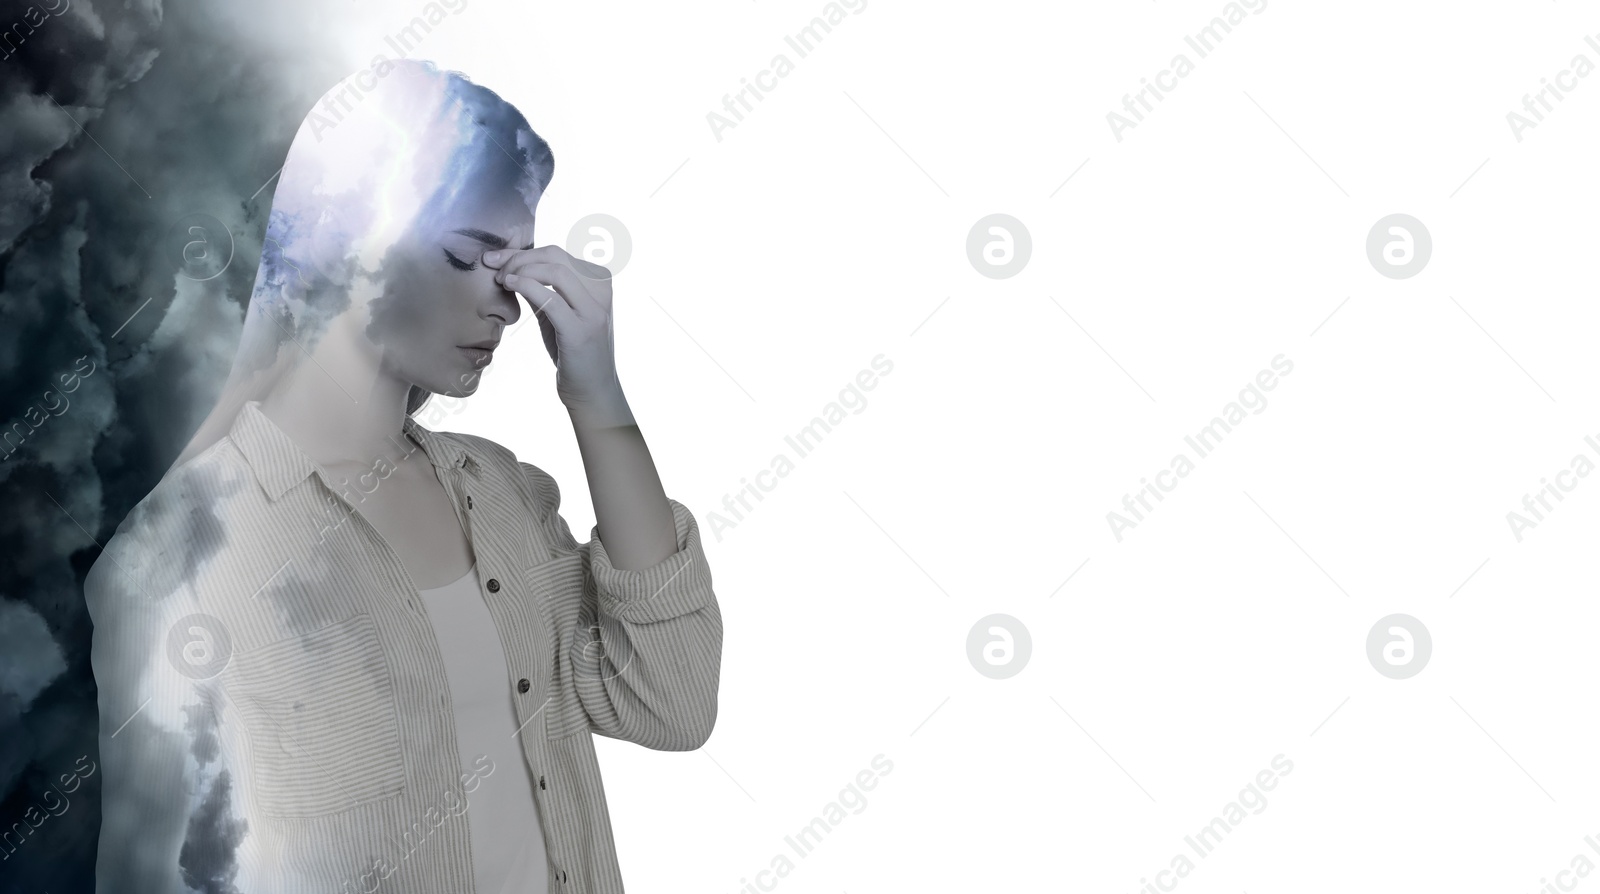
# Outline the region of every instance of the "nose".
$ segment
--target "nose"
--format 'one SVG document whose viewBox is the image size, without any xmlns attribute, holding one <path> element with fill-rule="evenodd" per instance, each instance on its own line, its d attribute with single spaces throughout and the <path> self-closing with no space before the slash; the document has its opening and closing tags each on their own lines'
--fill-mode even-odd
<svg viewBox="0 0 1600 894">
<path fill-rule="evenodd" d="M 503 326 L 510 326 L 519 319 L 521 311 L 520 305 L 521 299 L 513 290 L 507 289 L 491 279 L 490 284 L 491 293 L 485 304 L 483 315 L 486 319 L 495 319 Z"/>
</svg>

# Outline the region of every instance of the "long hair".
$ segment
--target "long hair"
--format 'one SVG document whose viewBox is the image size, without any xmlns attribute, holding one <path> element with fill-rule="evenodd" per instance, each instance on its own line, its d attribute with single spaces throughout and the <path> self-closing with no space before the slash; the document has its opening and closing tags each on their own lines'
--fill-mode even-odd
<svg viewBox="0 0 1600 894">
<path fill-rule="evenodd" d="M 225 435 L 245 402 L 264 398 L 279 379 L 305 357 L 333 319 L 350 308 L 352 291 L 379 287 L 385 253 L 416 220 L 451 201 L 464 190 L 500 187 L 517 190 L 532 209 L 553 176 L 553 154 L 514 106 L 459 72 L 439 70 L 432 62 L 380 59 L 375 66 L 355 72 L 329 90 L 304 118 L 289 149 L 274 194 L 256 278 L 229 377 L 211 411 L 171 467 L 175 469 Z M 406 413 L 413 414 L 426 404 L 432 393 L 414 384 L 407 396 Z M 484 177 L 503 181 L 485 185 Z"/>
</svg>

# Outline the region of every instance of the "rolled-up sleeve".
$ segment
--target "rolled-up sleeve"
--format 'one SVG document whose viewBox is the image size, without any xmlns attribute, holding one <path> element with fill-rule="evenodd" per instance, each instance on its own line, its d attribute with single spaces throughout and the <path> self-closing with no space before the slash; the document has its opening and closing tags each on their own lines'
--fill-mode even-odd
<svg viewBox="0 0 1600 894">
<path fill-rule="evenodd" d="M 568 672 L 557 674 L 572 688 L 593 732 L 663 751 L 695 750 L 709 738 L 716 720 L 723 624 L 694 514 L 682 503 L 668 497 L 674 520 L 677 551 L 642 571 L 614 568 L 595 524 L 586 543 L 578 544 L 559 512 L 560 492 L 553 478 L 530 463 L 520 463 L 534 489 L 545 537 L 555 550 L 580 556 L 584 565 L 582 601 L 575 623 L 558 632 L 560 652 Z"/>
</svg>

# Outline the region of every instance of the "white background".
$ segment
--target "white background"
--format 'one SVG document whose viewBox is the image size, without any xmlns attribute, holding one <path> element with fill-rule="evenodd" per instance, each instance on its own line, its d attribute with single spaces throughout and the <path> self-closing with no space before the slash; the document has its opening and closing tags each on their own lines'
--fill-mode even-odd
<svg viewBox="0 0 1600 894">
<path fill-rule="evenodd" d="M 411 53 L 465 73 L 516 104 L 554 148 L 556 177 L 540 208 L 538 241 L 561 243 L 582 216 L 605 212 L 626 224 L 634 252 L 615 280 L 618 369 L 670 495 L 696 512 L 726 625 L 718 727 L 699 753 L 665 753 L 598 738 L 620 858 L 630 890 L 654 892 L 1031 890 L 1133 892 L 1185 852 L 1196 867 L 1167 891 L 1536 891 L 1581 854 L 1600 865 L 1600 778 L 1594 763 L 1597 476 L 1586 478 L 1518 542 L 1506 516 L 1597 439 L 1594 279 L 1600 74 L 1588 76 L 1519 142 L 1505 117 L 1582 52 L 1599 65 L 1600 11 L 1577 2 L 1266 4 L 1203 59 L 1183 41 L 1224 11 L 1224 2 L 910 4 L 868 0 L 802 58 L 783 41 L 825 10 L 817 0 L 533 5 L 471 0 Z M 487 435 L 556 476 L 573 533 L 586 540 L 593 522 L 581 460 L 530 314 L 465 409 L 432 427 Z M 1280 353 L 1294 370 L 1120 543 L 1106 517 L 1151 477 Z M 894 368 L 741 522 L 716 534 L 711 513 L 772 461 L 880 353 Z M 1368 229 L 1392 212 L 1418 217 L 1432 234 L 1432 259 L 1411 279 L 1381 277 L 1365 255 Z M 1009 279 L 982 277 L 966 256 L 968 230 L 991 212 L 1016 216 L 1032 234 L 1032 259 Z M 1369 629 L 1397 611 L 1421 620 L 1434 642 L 1430 662 L 1409 680 L 1380 676 L 1365 653 Z M 1031 636 L 1032 657 L 1015 677 L 990 680 L 968 661 L 968 631 L 989 613 L 1013 615 Z M 1182 840 L 1209 824 L 1280 753 L 1294 770 L 1203 860 Z M 894 768 L 804 859 L 786 845 L 881 752 Z M 422 5 L 340 11 L 351 70 L 367 63 Z M 1181 52 L 1195 69 L 1119 142 L 1105 117 Z M 717 140 L 706 117 L 783 52 L 795 68 Z M 788 876 L 761 875 L 781 853 L 795 864 Z"/>
</svg>

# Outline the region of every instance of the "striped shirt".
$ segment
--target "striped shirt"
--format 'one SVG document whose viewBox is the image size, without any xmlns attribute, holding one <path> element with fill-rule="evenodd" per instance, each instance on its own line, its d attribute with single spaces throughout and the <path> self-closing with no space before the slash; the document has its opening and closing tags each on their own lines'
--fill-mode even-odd
<svg viewBox="0 0 1600 894">
<path fill-rule="evenodd" d="M 554 478 L 485 437 L 427 430 L 408 416 L 393 452 L 354 482 L 332 479 L 251 401 L 242 407 L 228 435 L 168 475 L 126 517 L 84 581 L 93 627 L 91 662 L 99 688 L 102 810 L 96 890 L 164 894 L 187 890 L 425 894 L 475 891 L 469 824 L 462 822 L 473 790 L 524 770 L 533 779 L 551 890 L 563 894 L 624 894 L 592 734 L 666 751 L 696 750 L 710 736 L 716 717 L 723 622 L 694 516 L 671 498 L 678 552 L 641 572 L 613 568 L 595 527 L 580 545 L 559 513 L 560 493 Z M 483 756 L 459 754 L 445 664 L 418 590 L 395 552 L 354 507 L 402 462 L 431 462 L 471 543 L 482 593 L 500 639 L 525 768 L 495 766 Z"/>
</svg>

